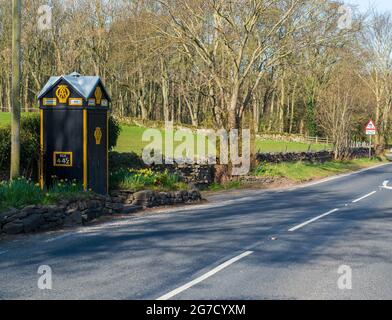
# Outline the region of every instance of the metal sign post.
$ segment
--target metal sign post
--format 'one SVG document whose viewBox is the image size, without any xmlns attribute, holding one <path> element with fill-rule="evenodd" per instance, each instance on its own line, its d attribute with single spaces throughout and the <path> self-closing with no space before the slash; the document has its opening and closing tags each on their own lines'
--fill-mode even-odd
<svg viewBox="0 0 392 320">
<path fill-rule="evenodd" d="M 377 129 L 373 121 L 371 119 L 366 126 L 365 131 L 366 129 L 366 135 L 370 136 L 369 137 L 369 158 L 373 157 L 372 156 L 372 136 L 376 135 L 377 131 Z"/>
</svg>

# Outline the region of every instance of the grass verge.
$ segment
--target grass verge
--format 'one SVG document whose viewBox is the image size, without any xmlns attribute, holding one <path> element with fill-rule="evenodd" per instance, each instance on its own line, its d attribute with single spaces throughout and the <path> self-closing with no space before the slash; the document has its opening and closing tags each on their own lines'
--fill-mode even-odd
<svg viewBox="0 0 392 320">
<path fill-rule="evenodd" d="M 225 183 L 221 184 L 215 183 L 211 184 L 206 190 L 207 191 L 215 192 L 228 190 L 232 190 L 239 189 L 243 187 L 243 184 L 240 182 L 242 181 L 232 181 Z"/>
<path fill-rule="evenodd" d="M 383 163 L 385 159 L 379 158 L 368 159 L 366 158 L 365 158 L 348 161 L 331 161 L 323 163 L 308 163 L 302 162 L 271 164 L 261 164 L 252 174 L 256 176 L 274 177 L 281 178 L 287 178 L 296 182 L 303 182 L 311 180 L 320 179 L 336 175 L 355 171 L 375 165 Z"/>
<path fill-rule="evenodd" d="M 19 209 L 29 205 L 46 205 L 55 204 L 62 200 L 69 199 L 82 199 L 86 198 L 90 195 L 88 192 L 84 192 L 82 186 L 76 183 L 61 180 L 54 184 L 49 190 L 45 191 L 41 190 L 38 184 L 33 183 L 32 181 L 22 178 L 9 182 L 0 182 L 0 212 L 10 208 L 15 208 Z"/>
<path fill-rule="evenodd" d="M 122 169 L 110 174 L 110 185 L 112 189 L 116 189 L 133 191 L 135 192 L 143 190 L 166 191 L 188 190 L 188 185 L 180 181 L 179 177 L 177 175 L 169 173 L 167 170 L 162 172 L 155 172 L 150 169 L 142 169 L 138 170 L 128 169 Z"/>
<path fill-rule="evenodd" d="M 273 187 L 283 186 L 291 182 L 295 184 L 308 181 L 326 178 L 332 176 L 356 171 L 387 162 L 382 158 L 375 158 L 371 159 L 363 158 L 349 161 L 332 161 L 321 163 L 309 163 L 303 162 L 285 163 L 273 164 L 267 163 L 259 165 L 250 175 L 258 177 L 276 178 L 277 180 Z M 260 182 L 248 183 L 240 180 L 238 181 L 233 181 L 222 184 L 218 184 L 214 183 L 204 190 L 210 192 L 216 192 L 228 190 L 243 189 L 254 187 L 267 187 L 269 186 L 260 185 Z"/>
</svg>

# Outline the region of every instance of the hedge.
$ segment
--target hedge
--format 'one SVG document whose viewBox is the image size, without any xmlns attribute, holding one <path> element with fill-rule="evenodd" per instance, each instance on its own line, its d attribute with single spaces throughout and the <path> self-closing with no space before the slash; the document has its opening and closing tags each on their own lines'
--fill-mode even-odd
<svg viewBox="0 0 392 320">
<path fill-rule="evenodd" d="M 40 140 L 40 117 L 38 113 L 23 114 L 21 121 L 21 172 L 23 176 L 37 180 L 39 156 Z M 0 172 L 0 179 L 9 173 L 10 165 L 11 139 L 11 129 L 10 125 L 5 127 L 0 127 L 0 170 L 2 174 Z M 109 118 L 109 146 L 110 150 L 116 146 L 118 138 L 121 132 L 121 128 L 118 122 L 112 117 Z"/>
<path fill-rule="evenodd" d="M 24 176 L 28 177 L 32 177 L 36 176 L 38 168 L 40 132 L 40 119 L 38 114 L 30 114 L 28 115 L 23 115 L 21 121 L 21 131 L 20 135 L 21 139 L 21 171 Z M 10 163 L 11 141 L 11 126 L 0 127 L 0 169 L 3 171 L 9 172 Z"/>
</svg>

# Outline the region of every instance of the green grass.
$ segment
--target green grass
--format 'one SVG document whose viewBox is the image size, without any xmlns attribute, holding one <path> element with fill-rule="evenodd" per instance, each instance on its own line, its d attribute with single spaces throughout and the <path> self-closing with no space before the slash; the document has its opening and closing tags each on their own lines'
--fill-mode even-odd
<svg viewBox="0 0 392 320">
<path fill-rule="evenodd" d="M 20 178 L 9 183 L 5 181 L 0 183 L 0 212 L 9 208 L 22 208 L 29 205 L 44 205 L 55 204 L 64 199 L 82 199 L 89 196 L 89 193 L 83 191 L 83 187 L 79 184 L 61 180 L 55 183 L 49 190 L 45 191 L 40 189 L 39 185 L 23 178 Z"/>
<path fill-rule="evenodd" d="M 270 140 L 256 140 L 256 150 L 262 152 L 266 153 L 273 152 L 303 152 L 312 151 L 314 152 L 326 150 L 331 150 L 331 144 L 314 144 L 295 142 L 276 141 Z"/>
<path fill-rule="evenodd" d="M 155 172 L 150 169 L 143 169 L 137 170 L 129 169 L 127 170 L 123 169 L 118 171 L 111 173 L 110 180 L 110 185 L 112 189 L 128 190 L 136 192 L 142 190 L 171 191 L 184 190 L 188 189 L 188 185 L 184 183 L 180 182 L 179 178 L 176 174 L 171 174 L 167 171 L 159 172 Z"/>
<path fill-rule="evenodd" d="M 292 163 L 264 164 L 260 166 L 252 173 L 257 176 L 278 177 L 285 178 L 298 182 L 302 182 L 317 179 L 324 178 L 335 175 L 355 171 L 378 164 L 383 162 L 383 160 L 378 158 L 370 159 L 363 158 L 365 159 L 359 159 L 348 161 L 331 161 L 323 163 L 308 163 L 300 162 Z"/>
<path fill-rule="evenodd" d="M 134 126 L 123 125 L 121 133 L 119 137 L 115 151 L 120 152 L 134 152 L 141 155 L 143 149 L 150 143 L 142 141 L 143 134 L 146 130 L 146 128 Z M 197 142 L 196 135 L 190 133 L 189 138 L 193 140 L 194 144 L 194 151 L 197 155 Z M 161 134 L 162 138 L 162 145 L 164 151 L 165 149 L 165 138 L 166 134 L 164 130 L 159 130 Z M 173 146 L 174 150 L 183 142 L 174 141 Z M 183 156 L 187 156 L 184 153 Z M 204 136 L 205 141 L 207 141 Z"/>
<path fill-rule="evenodd" d="M 266 140 L 256 140 L 256 150 L 263 152 L 302 152 L 310 150 L 311 151 L 319 151 L 327 149 L 330 149 L 330 145 L 320 144 L 311 144 L 295 142 L 290 142 Z M 141 155 L 143 148 L 148 145 L 148 142 L 142 142 L 142 138 L 143 134 L 146 129 L 141 127 L 135 126 L 122 125 L 122 131 L 119 137 L 115 151 L 120 152 L 134 152 Z M 8 113 L 0 112 L 0 127 L 10 123 L 10 114 Z M 164 146 L 164 137 L 165 135 L 164 130 L 160 130 L 163 136 L 163 148 Z M 174 149 L 181 143 L 179 142 L 174 142 Z M 195 154 L 196 152 L 196 145 L 195 147 Z"/>
<path fill-rule="evenodd" d="M 11 120 L 10 115 L 10 113 L 2 112 L 0 112 L 0 126 L 5 126 L 9 124 Z"/>
<path fill-rule="evenodd" d="M 330 150 L 331 146 L 323 144 L 311 144 L 296 142 L 290 142 L 266 140 L 256 140 L 256 150 L 267 153 L 268 152 L 300 152 L 315 151 Z M 118 140 L 117 146 L 114 151 L 123 152 L 130 152 L 132 151 L 138 154 L 141 154 L 142 150 L 149 143 L 145 142 L 142 142 L 142 138 L 145 128 L 133 126 L 122 126 L 122 131 Z M 160 130 L 162 134 L 163 140 L 163 148 L 165 145 L 165 134 L 163 130 Z M 174 142 L 174 149 L 181 143 L 179 142 Z M 195 147 L 195 153 L 197 153 L 196 146 Z M 196 145 L 196 138 L 195 143 Z"/>
<path fill-rule="evenodd" d="M 0 127 L 3 127 L 9 125 L 11 122 L 11 114 L 7 112 L 0 112 Z M 22 116 L 26 115 L 27 116 L 32 114 L 34 113 L 27 113 L 23 112 L 22 115 Z"/>
<path fill-rule="evenodd" d="M 148 143 L 143 143 L 142 140 L 143 133 L 145 130 L 144 128 L 132 126 L 122 126 L 122 130 L 120 135 L 116 146 L 115 151 L 120 152 L 134 152 L 140 155 L 143 149 Z"/>
<path fill-rule="evenodd" d="M 232 181 L 225 183 L 221 184 L 217 183 L 212 183 L 212 184 L 208 186 L 207 191 L 215 192 L 229 190 L 238 189 L 242 187 L 242 185 L 240 181 Z"/>
</svg>

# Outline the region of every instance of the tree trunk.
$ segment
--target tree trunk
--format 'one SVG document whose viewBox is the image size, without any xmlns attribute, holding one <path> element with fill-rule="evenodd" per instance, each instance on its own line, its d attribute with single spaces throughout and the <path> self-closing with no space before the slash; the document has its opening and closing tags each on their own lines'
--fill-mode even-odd
<svg viewBox="0 0 392 320">
<path fill-rule="evenodd" d="M 29 78 L 27 74 L 26 75 L 25 81 L 24 94 L 24 109 L 26 113 L 30 111 L 29 104 Z M 33 109 L 32 107 L 31 109 Z"/>
<path fill-rule="evenodd" d="M 293 131 L 294 120 L 295 112 L 295 103 L 296 91 L 297 85 L 295 82 L 294 86 L 291 103 L 290 115 L 289 126 L 289 133 L 291 134 Z"/>
<path fill-rule="evenodd" d="M 259 132 L 260 118 L 260 104 L 259 100 L 255 99 L 253 99 L 253 129 L 255 134 L 257 134 Z"/>
<path fill-rule="evenodd" d="M 21 0 L 13 0 L 12 5 L 13 5 L 12 14 L 13 23 L 12 24 L 12 112 L 11 123 L 12 127 L 11 138 L 11 163 L 10 178 L 14 179 L 20 176 L 20 115 L 21 111 L 20 100 L 20 91 L 21 69 Z"/>
<path fill-rule="evenodd" d="M 234 83 L 228 112 L 228 128 L 229 130 L 234 129 L 238 129 L 238 125 L 239 125 L 238 121 L 237 110 L 238 99 L 239 93 L 239 85 L 238 83 Z"/>
<path fill-rule="evenodd" d="M 168 81 L 169 81 L 166 67 L 163 58 L 161 58 L 161 80 L 163 104 L 163 110 L 164 120 L 166 123 L 170 121 L 169 99 L 169 86 Z"/>
</svg>

